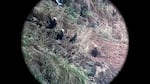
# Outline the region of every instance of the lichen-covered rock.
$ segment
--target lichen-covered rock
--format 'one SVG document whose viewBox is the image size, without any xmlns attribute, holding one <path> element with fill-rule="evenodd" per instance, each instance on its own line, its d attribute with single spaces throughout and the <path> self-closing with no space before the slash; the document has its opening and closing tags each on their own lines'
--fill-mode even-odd
<svg viewBox="0 0 150 84">
<path fill-rule="evenodd" d="M 93 76 L 94 77 L 96 70 L 96 69 L 95 65 L 93 61 L 83 61 L 85 62 L 80 65 L 83 67 L 83 70 L 84 68 L 88 76 Z"/>
<path fill-rule="evenodd" d="M 91 22 L 86 26 L 89 27 L 96 28 L 96 23 L 92 22 Z"/>
<path fill-rule="evenodd" d="M 116 68 L 115 70 L 114 68 L 109 66 L 104 62 L 97 62 L 95 64 L 96 66 L 96 70 L 95 79 L 97 83 L 98 84 L 109 84 L 112 80 L 115 75 L 116 77 L 116 70 L 115 72 Z"/>
<path fill-rule="evenodd" d="M 101 74 L 100 72 L 98 77 L 96 77 L 96 80 L 97 84 L 109 84 L 111 81 L 111 79 L 105 75 L 106 73 L 105 72 L 101 72 Z"/>
</svg>

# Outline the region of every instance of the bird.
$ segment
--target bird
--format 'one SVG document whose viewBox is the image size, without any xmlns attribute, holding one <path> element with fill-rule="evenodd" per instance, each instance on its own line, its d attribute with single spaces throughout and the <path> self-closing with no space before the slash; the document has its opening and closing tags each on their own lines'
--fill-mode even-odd
<svg viewBox="0 0 150 84">
<path fill-rule="evenodd" d="M 76 41 L 77 37 L 77 33 L 75 33 L 73 37 L 71 37 L 69 41 L 70 43 L 74 43 Z"/>
<path fill-rule="evenodd" d="M 96 57 L 98 55 L 98 51 L 96 47 L 95 46 L 91 53 L 92 55 L 92 56 Z"/>
<path fill-rule="evenodd" d="M 58 19 L 55 17 L 54 16 L 52 20 L 50 16 L 47 16 L 47 22 L 48 26 L 47 24 L 46 28 L 51 29 L 55 28 L 57 24 L 56 20 Z"/>
<path fill-rule="evenodd" d="M 97 45 L 94 45 L 94 47 L 91 52 L 91 54 L 93 57 L 97 57 L 98 54 L 100 54 L 100 52 L 98 52 Z"/>
<path fill-rule="evenodd" d="M 57 34 L 56 40 L 62 40 L 62 39 L 64 35 L 64 29 L 60 29 L 62 30 Z"/>
<path fill-rule="evenodd" d="M 63 5 L 62 2 L 63 4 L 63 0 L 56 0 L 56 2 L 59 6 Z"/>
<path fill-rule="evenodd" d="M 117 14 L 117 13 L 114 9 L 111 14 L 112 16 L 116 16 Z"/>
</svg>

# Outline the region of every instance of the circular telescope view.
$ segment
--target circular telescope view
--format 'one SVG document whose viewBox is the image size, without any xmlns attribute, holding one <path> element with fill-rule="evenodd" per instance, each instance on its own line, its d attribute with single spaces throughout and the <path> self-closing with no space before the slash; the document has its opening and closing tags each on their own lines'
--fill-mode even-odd
<svg viewBox="0 0 150 84">
<path fill-rule="evenodd" d="M 21 47 L 25 62 L 29 70 L 35 79 L 41 84 L 110 84 L 113 80 L 119 73 L 124 65 L 128 52 L 128 46 L 129 41 L 127 28 L 123 17 L 119 11 L 113 3 L 108 0 L 40 0 L 33 8 L 26 18 L 23 28 L 21 41 L 22 41 Z"/>
</svg>

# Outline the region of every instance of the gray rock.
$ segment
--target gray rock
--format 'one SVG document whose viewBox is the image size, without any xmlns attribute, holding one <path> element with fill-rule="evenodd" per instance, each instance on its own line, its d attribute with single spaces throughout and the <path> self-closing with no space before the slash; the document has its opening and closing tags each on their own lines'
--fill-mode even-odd
<svg viewBox="0 0 150 84">
<path fill-rule="evenodd" d="M 89 27 L 96 28 L 96 24 L 97 25 L 95 22 L 91 22 L 86 26 Z"/>
<path fill-rule="evenodd" d="M 103 63 L 105 62 L 96 62 L 95 65 L 97 66 L 101 66 L 99 67 L 103 68 L 105 64 Z"/>
<path fill-rule="evenodd" d="M 92 68 L 91 66 L 90 74 L 89 72 L 88 76 L 93 76 L 93 78 L 96 72 L 96 67 L 94 65 Z"/>
<path fill-rule="evenodd" d="M 97 84 L 97 83 L 89 80 L 88 83 L 89 84 Z"/>
<path fill-rule="evenodd" d="M 94 62 L 90 61 L 85 62 L 82 66 L 87 72 L 88 77 L 89 76 L 93 76 L 93 78 L 96 72 L 96 68 L 94 64 Z"/>
<path fill-rule="evenodd" d="M 100 73 L 99 72 L 99 77 L 96 78 L 96 80 L 97 84 L 108 84 L 112 81 L 111 80 L 110 78 L 106 76 L 104 72 Z"/>
<path fill-rule="evenodd" d="M 92 61 L 87 61 L 86 64 L 90 66 L 94 66 L 94 62 Z"/>
<path fill-rule="evenodd" d="M 97 83 L 98 84 L 110 84 L 110 83 L 112 80 L 116 75 L 116 69 L 115 69 L 112 67 L 108 65 L 104 62 L 96 62 L 95 65 L 97 70 L 95 71 L 97 71 L 95 75 L 95 79 Z"/>
</svg>

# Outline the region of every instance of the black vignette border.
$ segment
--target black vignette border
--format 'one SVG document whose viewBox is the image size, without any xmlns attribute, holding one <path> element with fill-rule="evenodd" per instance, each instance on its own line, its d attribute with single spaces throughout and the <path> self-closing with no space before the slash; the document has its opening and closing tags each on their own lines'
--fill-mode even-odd
<svg viewBox="0 0 150 84">
<path fill-rule="evenodd" d="M 138 71 L 134 69 L 136 69 L 135 66 L 136 68 L 135 58 L 133 58 L 134 56 L 133 51 L 134 53 L 134 46 L 133 41 L 135 41 L 134 37 L 133 39 L 135 30 L 134 24 L 136 24 L 136 20 L 135 18 L 136 12 L 134 12 L 134 11 L 136 7 L 134 4 L 135 1 L 133 0 L 134 1 L 128 0 L 110 0 L 116 7 L 119 11 L 124 19 L 127 29 L 128 32 L 129 44 L 127 57 L 125 63 L 123 67 L 116 78 L 110 83 L 113 84 L 125 84 L 136 83 L 137 81 L 136 77 L 139 77 L 135 75 L 137 74 L 136 71 Z"/>
<path fill-rule="evenodd" d="M 8 20 L 6 21 L 7 23 L 6 23 L 8 27 L 7 29 L 8 29 L 7 33 L 8 37 L 7 36 L 4 38 L 10 38 L 8 39 L 7 40 L 7 52 L 9 52 L 5 54 L 7 54 L 7 64 L 5 64 L 6 68 L 5 72 L 6 72 L 5 76 L 7 81 L 4 82 L 19 84 L 39 84 L 39 83 L 30 72 L 28 69 L 26 63 L 25 65 L 25 60 L 24 60 L 22 51 L 21 46 L 21 38 L 22 30 L 24 23 L 25 20 L 28 15 L 31 12 L 32 8 L 41 0 L 17 0 L 9 1 L 11 0 L 7 1 L 8 8 L 5 9 L 6 10 L 6 15 L 10 22 L 8 26 Z M 11 10 L 9 12 L 7 9 Z"/>
<path fill-rule="evenodd" d="M 28 1 L 26 0 L 18 1 L 20 0 L 16 0 L 11 3 L 10 8 L 14 11 L 11 14 L 12 18 L 14 21 L 12 22 L 13 26 L 13 29 L 10 29 L 12 34 L 10 35 L 13 35 L 13 39 L 12 44 L 15 49 L 11 49 L 11 51 L 13 55 L 13 58 L 11 54 L 10 59 L 12 58 L 13 60 L 10 61 L 12 66 L 13 67 L 11 72 L 10 73 L 12 74 L 9 79 L 13 81 L 8 81 L 8 82 L 20 84 L 24 83 L 26 84 L 30 83 L 35 84 L 39 84 L 30 73 L 27 68 L 24 62 L 24 61 L 21 50 L 21 34 L 24 21 L 26 17 L 32 9 L 40 0 L 32 0 Z M 131 4 L 131 1 L 127 0 L 111 0 L 113 4 L 117 7 L 123 16 L 124 20 L 125 18 L 126 25 L 128 29 L 129 37 L 129 45 L 132 45 L 132 41 L 131 43 L 132 37 L 132 25 L 130 25 L 131 23 L 129 11 L 133 10 L 131 9 L 132 7 L 128 4 Z M 132 53 L 132 47 L 130 48 L 129 46 L 129 50 L 127 60 L 119 75 L 117 76 L 111 84 L 120 84 L 124 83 L 129 84 L 133 81 L 135 81 L 136 80 L 131 80 L 133 76 L 130 71 L 132 71 L 131 68 L 131 58 L 133 54 Z M 12 5 L 14 6 L 11 6 Z"/>
</svg>

